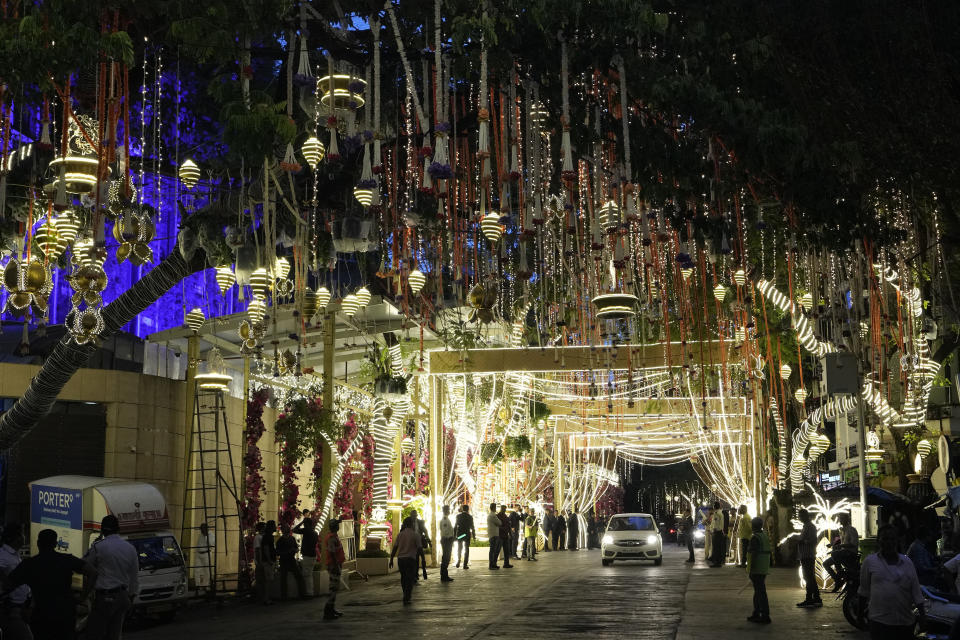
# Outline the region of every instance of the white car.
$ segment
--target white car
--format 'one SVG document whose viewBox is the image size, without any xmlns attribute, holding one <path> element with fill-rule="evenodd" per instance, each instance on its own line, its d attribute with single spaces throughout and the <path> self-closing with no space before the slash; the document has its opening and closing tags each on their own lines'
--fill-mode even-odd
<svg viewBox="0 0 960 640">
<path fill-rule="evenodd" d="M 615 560 L 651 560 L 658 566 L 662 564 L 662 540 L 653 515 L 641 513 L 627 513 L 611 516 L 601 543 L 601 556 L 603 566 L 609 566 Z"/>
</svg>

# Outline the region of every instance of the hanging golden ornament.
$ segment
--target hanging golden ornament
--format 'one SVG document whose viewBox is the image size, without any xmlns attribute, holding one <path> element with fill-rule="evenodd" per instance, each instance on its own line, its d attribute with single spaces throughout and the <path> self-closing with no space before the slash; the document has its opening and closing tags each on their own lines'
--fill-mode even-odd
<svg viewBox="0 0 960 640">
<path fill-rule="evenodd" d="M 620 208 L 616 202 L 611 199 L 606 202 L 600 209 L 599 214 L 599 222 L 602 228 L 609 232 L 616 229 L 620 224 Z"/>
<path fill-rule="evenodd" d="M 923 458 L 927 458 L 930 454 L 932 450 L 932 445 L 928 439 L 922 439 L 918 441 L 916 446 L 918 454 Z"/>
<path fill-rule="evenodd" d="M 806 389 L 800 386 L 794 393 L 795 398 L 799 404 L 803 404 L 808 397 L 808 393 Z"/>
<path fill-rule="evenodd" d="M 359 304 L 356 295 L 352 294 L 348 294 L 341 302 L 341 310 L 346 317 L 352 318 L 357 312 L 359 308 Z"/>
<path fill-rule="evenodd" d="M 46 310 L 49 276 L 48 272 L 44 264 L 34 258 L 30 261 L 14 259 L 10 260 L 4 269 L 3 276 L 3 282 L 9 294 L 4 310 L 17 317 L 23 317 L 31 306 L 39 316 Z"/>
<path fill-rule="evenodd" d="M 688 267 L 686 268 L 681 268 L 681 274 L 684 281 L 688 281 L 694 272 L 693 268 Z"/>
<path fill-rule="evenodd" d="M 321 95 L 321 102 L 324 106 L 339 109 L 360 109 L 365 103 L 363 92 L 366 87 L 366 81 L 361 78 L 348 74 L 336 74 L 320 78 L 317 83 L 317 88 Z"/>
<path fill-rule="evenodd" d="M 802 295 L 798 303 L 803 307 L 803 309 L 809 312 L 813 306 L 813 297 L 812 293 L 808 292 Z"/>
<path fill-rule="evenodd" d="M 270 279 L 266 269 L 262 267 L 258 267 L 250 276 L 250 286 L 253 292 L 255 298 L 265 299 L 270 287 Z"/>
<path fill-rule="evenodd" d="M 743 286 L 746 282 L 746 274 L 744 269 L 739 269 L 734 272 L 733 277 L 733 281 L 739 286 Z"/>
<path fill-rule="evenodd" d="M 49 262 L 55 262 L 62 252 L 58 231 L 55 223 L 51 220 L 47 220 L 45 223 L 38 227 L 34 234 L 34 241 L 39 249 Z"/>
<path fill-rule="evenodd" d="M 70 245 L 75 241 L 79 233 L 80 227 L 80 222 L 76 215 L 70 210 L 65 210 L 58 216 L 54 220 L 58 235 L 58 246 L 61 247 L 60 251 L 61 255 L 66 249 Z"/>
<path fill-rule="evenodd" d="M 225 295 L 232 287 L 236 281 L 236 277 L 230 265 L 223 265 L 216 268 L 215 278 L 222 296 Z"/>
<path fill-rule="evenodd" d="M 371 299 L 371 294 L 367 288 L 363 286 L 355 292 L 356 297 L 359 308 L 365 308 L 369 303 Z"/>
<path fill-rule="evenodd" d="M 118 262 L 122 263 L 128 259 L 135 265 L 143 265 L 152 260 L 153 254 L 149 242 L 153 240 L 155 233 L 155 225 L 151 216 L 145 210 L 131 212 L 127 212 L 118 216 L 113 227 L 113 234 L 119 245 L 116 254 Z"/>
<path fill-rule="evenodd" d="M 353 192 L 356 199 L 363 207 L 368 207 L 372 204 L 374 193 L 372 189 L 360 186 L 356 186 Z"/>
<path fill-rule="evenodd" d="M 483 235 L 493 244 L 497 244 L 503 233 L 503 227 L 500 223 L 500 218 L 499 214 L 495 212 L 491 212 L 482 218 L 480 224 Z"/>
<path fill-rule="evenodd" d="M 408 275 L 408 283 L 413 294 L 417 294 L 422 290 L 426 283 L 426 276 L 418 269 L 413 269 Z"/>
<path fill-rule="evenodd" d="M 722 304 L 726 298 L 727 290 L 725 286 L 719 283 L 718 283 L 713 291 L 715 298 L 718 302 Z"/>
<path fill-rule="evenodd" d="M 789 379 L 793 370 L 789 364 L 783 364 L 780 368 L 780 377 L 785 381 Z"/>
<path fill-rule="evenodd" d="M 315 170 L 317 166 L 324 158 L 326 151 L 322 142 L 316 136 L 310 136 L 303 144 L 301 148 L 301 152 L 305 160 L 312 170 Z"/>
<path fill-rule="evenodd" d="M 247 314 L 250 321 L 253 325 L 258 325 L 262 323 L 266 312 L 266 303 L 263 297 L 256 296 L 249 304 L 247 310 Z"/>
<path fill-rule="evenodd" d="M 331 292 L 324 286 L 322 286 L 317 289 L 316 295 L 319 309 L 326 309 L 330 301 L 331 297 Z"/>
<path fill-rule="evenodd" d="M 192 159 L 188 158 L 179 166 L 178 175 L 184 186 L 188 189 L 192 189 L 197 183 L 201 175 L 200 169 Z"/>
<path fill-rule="evenodd" d="M 203 326 L 205 321 L 205 317 L 201 309 L 195 307 L 185 315 L 185 323 L 196 335 Z"/>
<path fill-rule="evenodd" d="M 309 289 L 305 289 L 303 292 L 300 303 L 300 311 L 304 320 L 306 321 L 310 321 L 319 309 L 319 302 L 317 294 L 313 291 Z"/>
<path fill-rule="evenodd" d="M 277 280 L 286 280 L 290 271 L 290 263 L 285 257 L 281 256 L 276 259 L 274 271 Z"/>
</svg>

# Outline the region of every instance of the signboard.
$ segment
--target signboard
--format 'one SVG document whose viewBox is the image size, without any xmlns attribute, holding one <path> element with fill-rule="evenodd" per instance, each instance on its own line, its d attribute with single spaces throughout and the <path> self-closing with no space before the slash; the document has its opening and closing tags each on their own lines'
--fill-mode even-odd
<svg viewBox="0 0 960 640">
<path fill-rule="evenodd" d="M 34 484 L 31 487 L 31 548 L 35 547 L 36 534 L 43 529 L 52 529 L 58 533 L 57 551 L 82 556 L 82 532 L 83 516 L 82 491 Z"/>
</svg>

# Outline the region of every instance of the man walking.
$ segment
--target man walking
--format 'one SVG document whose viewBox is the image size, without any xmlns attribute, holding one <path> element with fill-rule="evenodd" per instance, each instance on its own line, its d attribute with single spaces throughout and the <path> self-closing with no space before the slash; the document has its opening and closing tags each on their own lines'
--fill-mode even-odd
<svg viewBox="0 0 960 640">
<path fill-rule="evenodd" d="M 769 604 L 764 581 L 769 573 L 772 547 L 768 536 L 763 530 L 763 520 L 758 517 L 751 521 L 752 536 L 748 541 L 748 552 L 747 571 L 754 588 L 753 607 L 753 614 L 747 618 L 748 621 L 760 624 L 769 624 L 771 621 L 769 613 Z"/>
<path fill-rule="evenodd" d="M 316 564 L 318 536 L 315 523 L 311 517 L 305 516 L 303 520 L 293 529 L 293 533 L 301 536 L 300 552 L 301 556 L 300 566 L 305 585 L 305 592 L 308 597 L 314 597 L 314 588 L 313 571 Z M 339 520 L 336 525 L 339 529 Z"/>
<path fill-rule="evenodd" d="M 394 558 L 398 557 L 399 568 L 403 597 L 403 604 L 408 606 L 411 602 L 411 597 L 417 573 L 418 552 L 420 548 L 420 537 L 416 530 L 416 521 L 415 516 L 408 516 L 402 523 L 401 530 L 394 541 L 389 563 L 391 569 L 394 564 Z"/>
<path fill-rule="evenodd" d="M 531 509 L 526 519 L 524 528 L 526 556 L 528 561 L 536 561 L 536 541 L 538 530 L 538 526 L 536 513 Z"/>
<path fill-rule="evenodd" d="M 489 569 L 493 570 L 500 569 L 497 563 L 500 549 L 500 532 L 501 522 L 497 514 L 496 503 L 490 503 L 490 511 L 487 517 L 487 530 L 489 542 Z"/>
<path fill-rule="evenodd" d="M 0 636 L 5 640 L 31 640 L 32 635 L 26 619 L 25 613 L 31 593 L 30 586 L 22 585 L 9 592 L 0 602 Z M 16 523 L 12 523 L 5 526 L 2 533 L 0 551 L 0 575 L 7 579 L 21 564 L 19 550 L 24 544 L 24 538 L 22 526 Z"/>
<path fill-rule="evenodd" d="M 441 582 L 451 582 L 454 580 L 449 577 L 448 570 L 455 538 L 455 530 L 449 516 L 450 512 L 450 508 L 447 504 L 442 506 L 443 515 L 439 523 L 440 542 L 442 551 L 441 568 Z"/>
<path fill-rule="evenodd" d="M 340 587 L 342 567 L 345 560 L 345 554 L 338 534 L 340 521 L 333 518 L 329 523 L 329 530 L 325 536 L 323 546 L 326 557 L 326 563 L 329 576 L 329 595 L 324 608 L 324 620 L 336 619 L 344 614 L 335 608 L 336 595 Z M 310 521 L 311 529 L 313 525 Z M 316 535 L 314 530 L 314 539 Z"/>
<path fill-rule="evenodd" d="M 101 522 L 101 532 L 103 538 L 91 546 L 84 558 L 97 573 L 94 601 L 87 621 L 87 640 L 120 640 L 123 623 L 126 613 L 139 591 L 139 556 L 135 547 L 119 536 L 119 521 L 114 515 L 106 515 Z"/>
<path fill-rule="evenodd" d="M 472 539 L 476 538 L 476 534 L 473 517 L 469 512 L 469 506 L 464 504 L 460 512 L 457 516 L 455 526 L 455 533 L 457 540 L 458 559 L 456 565 L 458 569 L 462 560 L 464 570 L 469 569 L 469 564 L 470 544 Z"/>
<path fill-rule="evenodd" d="M 800 534 L 799 553 L 802 570 L 806 588 L 806 599 L 796 605 L 799 607 L 806 608 L 818 608 L 823 606 L 817 583 L 815 566 L 816 558 L 816 548 L 819 535 L 806 509 L 801 509 L 797 515 L 803 526 Z"/>
<path fill-rule="evenodd" d="M 511 529 L 510 519 L 506 513 L 506 505 L 502 505 L 497 515 L 500 522 L 500 543 L 504 559 L 503 568 L 513 568 L 510 561 L 513 554 L 510 549 Z"/>
<path fill-rule="evenodd" d="M 97 571 L 87 562 L 69 554 L 55 552 L 59 535 L 52 528 L 40 531 L 37 538 L 38 554 L 26 559 L 16 567 L 7 579 L 6 588 L 10 589 L 25 585 L 30 587 L 33 609 L 30 624 L 34 640 L 72 640 L 75 636 L 75 606 L 72 588 L 72 574 L 81 572 L 86 578 L 85 589 L 80 599 L 85 600 L 94 587 Z"/>
</svg>

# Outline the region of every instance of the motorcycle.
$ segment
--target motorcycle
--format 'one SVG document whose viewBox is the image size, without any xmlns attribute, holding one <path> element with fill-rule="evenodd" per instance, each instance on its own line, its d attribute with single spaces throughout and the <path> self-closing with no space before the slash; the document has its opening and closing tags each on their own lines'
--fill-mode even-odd
<svg viewBox="0 0 960 640">
<path fill-rule="evenodd" d="M 868 601 L 858 595 L 860 583 L 860 558 L 858 554 L 855 564 L 841 564 L 839 568 L 838 577 L 842 585 L 837 597 L 843 600 L 842 607 L 844 616 L 851 625 L 860 630 L 867 630 L 869 625 L 867 616 L 868 612 Z"/>
<path fill-rule="evenodd" d="M 925 620 L 921 630 L 926 638 L 931 640 L 948 638 L 951 628 L 960 617 L 960 596 L 942 591 L 930 586 L 921 585 L 921 590 L 925 603 Z"/>
</svg>

